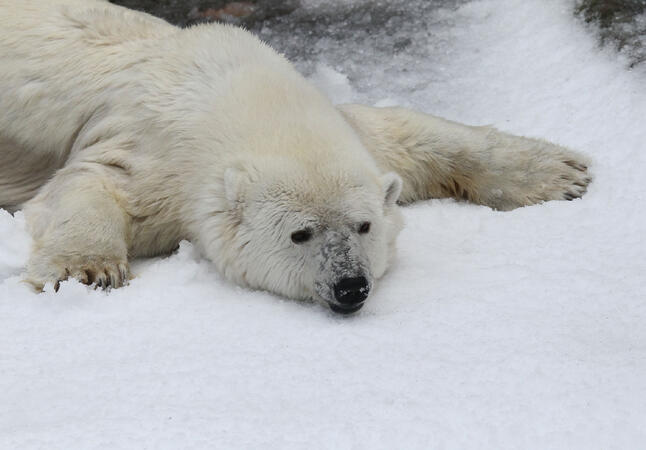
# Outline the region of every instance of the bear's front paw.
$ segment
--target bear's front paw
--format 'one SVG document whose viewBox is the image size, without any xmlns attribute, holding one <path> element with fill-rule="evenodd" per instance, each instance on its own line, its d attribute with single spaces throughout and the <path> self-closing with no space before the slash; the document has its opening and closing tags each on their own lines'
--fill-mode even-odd
<svg viewBox="0 0 646 450">
<path fill-rule="evenodd" d="M 26 280 L 38 290 L 42 290 L 47 282 L 53 282 L 55 291 L 58 291 L 61 281 L 73 278 L 84 284 L 91 285 L 101 289 L 118 288 L 126 285 L 131 277 L 127 260 L 122 258 L 98 256 L 90 256 L 56 257 L 44 258 L 33 254 L 28 266 L 28 274 Z"/>
</svg>

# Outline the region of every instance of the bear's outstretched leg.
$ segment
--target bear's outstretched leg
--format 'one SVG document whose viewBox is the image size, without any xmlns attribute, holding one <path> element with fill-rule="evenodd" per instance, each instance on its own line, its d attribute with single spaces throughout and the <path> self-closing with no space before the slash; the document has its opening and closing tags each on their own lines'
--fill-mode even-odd
<svg viewBox="0 0 646 450">
<path fill-rule="evenodd" d="M 359 105 L 343 105 L 338 108 L 360 136 L 364 144 L 373 155 L 381 169 L 398 173 L 404 181 L 400 202 L 405 204 L 423 199 L 449 197 L 466 200 L 501 210 L 508 210 L 549 200 L 570 200 L 583 196 L 591 179 L 588 170 L 588 163 L 584 157 L 563 147 L 540 140 L 510 135 L 489 127 L 476 127 L 464 125 L 402 108 L 376 108 Z"/>
<path fill-rule="evenodd" d="M 107 173 L 109 169 L 93 163 L 84 163 L 62 168 L 40 191 L 34 198 L 25 204 L 25 214 L 29 230 L 34 240 L 32 251 L 28 264 L 26 280 L 40 290 L 46 282 L 53 282 L 57 290 L 59 281 L 72 277 L 86 284 L 95 284 L 99 287 L 119 287 L 127 282 L 129 275 L 127 256 L 128 248 L 129 217 L 119 203 L 119 196 Z"/>
</svg>

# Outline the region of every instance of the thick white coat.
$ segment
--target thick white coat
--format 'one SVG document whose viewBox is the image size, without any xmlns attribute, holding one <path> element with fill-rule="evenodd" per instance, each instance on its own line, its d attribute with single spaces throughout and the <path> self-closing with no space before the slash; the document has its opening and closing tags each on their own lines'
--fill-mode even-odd
<svg viewBox="0 0 646 450">
<path fill-rule="evenodd" d="M 581 156 L 547 142 L 507 135 L 490 128 L 469 127 L 400 108 L 377 109 L 353 104 L 336 108 L 282 57 L 243 29 L 211 24 L 181 30 L 159 19 L 97 0 L 39 0 L 27 2 L 0 1 L 0 206 L 13 209 L 24 206 L 34 244 L 27 277 L 37 287 L 72 276 L 85 282 L 119 286 L 128 279 L 128 257 L 170 252 L 182 238 L 193 240 L 230 280 L 243 285 L 265 289 L 293 298 L 318 298 L 335 303 L 333 288 L 340 276 L 366 275 L 370 283 L 384 273 L 394 253 L 394 241 L 402 225 L 395 201 L 411 202 L 422 198 L 453 196 L 504 210 L 553 199 L 570 199 L 582 195 L 590 179 Z M 299 245 L 290 240 L 291 233 L 303 229 L 312 231 L 312 240 Z M 370 233 L 358 234 L 359 225 L 370 221 Z M 343 255 L 321 256 L 334 247 Z"/>
</svg>

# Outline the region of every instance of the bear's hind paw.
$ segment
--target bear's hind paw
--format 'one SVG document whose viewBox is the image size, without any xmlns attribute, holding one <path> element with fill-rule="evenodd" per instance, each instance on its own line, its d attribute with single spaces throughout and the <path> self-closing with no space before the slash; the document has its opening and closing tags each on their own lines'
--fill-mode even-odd
<svg viewBox="0 0 646 450">
<path fill-rule="evenodd" d="M 570 201 L 582 197 L 587 191 L 588 186 L 593 179 L 588 172 L 588 167 L 585 163 L 578 162 L 572 159 L 568 159 L 561 162 L 566 166 L 556 182 L 554 183 L 555 193 L 555 201 L 560 199 Z"/>
</svg>

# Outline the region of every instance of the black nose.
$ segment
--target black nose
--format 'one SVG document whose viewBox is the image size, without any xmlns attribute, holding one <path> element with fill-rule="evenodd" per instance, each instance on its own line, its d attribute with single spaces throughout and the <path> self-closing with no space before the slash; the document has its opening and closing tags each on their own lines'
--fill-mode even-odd
<svg viewBox="0 0 646 450">
<path fill-rule="evenodd" d="M 335 298 L 341 305 L 354 305 L 363 302 L 367 297 L 369 293 L 369 289 L 368 280 L 364 277 L 355 277 L 351 278 L 345 278 L 338 282 L 334 287 L 334 292 Z"/>
</svg>

